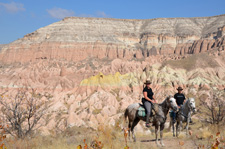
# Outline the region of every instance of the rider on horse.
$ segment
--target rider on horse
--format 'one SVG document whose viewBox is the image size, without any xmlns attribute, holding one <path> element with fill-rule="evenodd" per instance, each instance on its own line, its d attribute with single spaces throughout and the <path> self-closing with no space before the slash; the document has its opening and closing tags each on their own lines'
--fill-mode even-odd
<svg viewBox="0 0 225 149">
<path fill-rule="evenodd" d="M 185 96 L 182 92 L 183 88 L 182 87 L 178 87 L 178 89 L 177 87 L 178 93 L 175 94 L 174 97 L 176 99 L 176 103 L 177 103 L 179 110 L 181 108 L 184 103 L 186 98 L 185 97 Z M 176 121 L 176 114 L 173 110 L 171 113 L 173 120 L 174 124 Z"/>
<path fill-rule="evenodd" d="M 154 97 L 154 94 L 150 86 L 151 82 L 148 80 L 145 81 L 147 82 L 143 83 L 147 85 L 144 87 L 143 92 L 144 98 L 142 98 L 142 102 L 146 110 L 146 127 L 150 127 L 149 120 L 151 114 L 152 106 L 154 103 L 158 103 L 157 102 Z"/>
</svg>

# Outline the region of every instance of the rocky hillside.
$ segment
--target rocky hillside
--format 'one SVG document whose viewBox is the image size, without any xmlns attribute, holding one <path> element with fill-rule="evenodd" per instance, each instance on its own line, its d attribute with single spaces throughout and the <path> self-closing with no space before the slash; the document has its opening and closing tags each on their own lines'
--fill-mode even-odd
<svg viewBox="0 0 225 149">
<path fill-rule="evenodd" d="M 134 58 L 141 59 L 154 55 L 166 55 L 175 54 L 180 55 L 204 52 L 215 49 L 220 50 L 224 50 L 225 19 L 225 15 L 221 15 L 219 16 L 196 18 L 164 18 L 140 20 L 110 19 L 104 18 L 82 18 L 74 17 L 66 18 L 60 21 L 39 29 L 32 33 L 26 35 L 22 38 L 4 47 L 0 53 L 0 61 L 5 63 L 20 62 L 27 62 L 34 61 L 37 59 L 65 59 L 71 61 L 78 61 L 83 60 L 89 57 L 95 57 L 100 59 L 104 58 L 115 59 L 115 58 L 130 59 Z"/>
<path fill-rule="evenodd" d="M 4 45 L 6 44 L 0 44 L 0 52 L 2 48 L 2 47 L 6 46 Z"/>
<path fill-rule="evenodd" d="M 144 20 L 131 20 L 96 18 L 66 18 L 61 21 L 42 28 L 30 34 L 26 35 L 22 38 L 0 48 L 0 93 L 6 92 L 9 94 L 14 94 L 16 90 L 25 87 L 29 89 L 34 89 L 40 93 L 40 100 L 51 100 L 53 104 L 48 108 L 48 116 L 49 120 L 47 125 L 43 127 L 44 133 L 48 133 L 56 128 L 63 130 L 68 127 L 77 126 L 81 126 L 90 127 L 96 129 L 98 124 L 105 123 L 114 125 L 129 104 L 140 101 L 142 97 L 143 82 L 147 79 L 152 80 L 152 88 L 158 100 L 162 101 L 167 95 L 175 93 L 178 86 L 182 86 L 186 95 L 197 97 L 202 94 L 208 94 L 211 89 L 222 90 L 225 88 L 225 25 L 225 15 L 201 18 L 164 18 Z M 143 130 L 140 124 L 138 130 Z"/>
<path fill-rule="evenodd" d="M 187 57 L 179 60 L 163 59 L 163 61 L 159 62 L 160 57 L 151 56 L 151 60 L 147 59 L 144 61 L 130 61 L 118 59 L 108 60 L 89 59 L 78 62 L 72 62 L 55 60 L 41 59 L 37 62 L 22 64 L 19 63 L 15 64 L 1 66 L 0 71 L 0 93 L 7 92 L 12 95 L 18 89 L 24 87 L 32 88 L 41 94 L 40 99 L 44 101 L 50 98 L 53 104 L 49 109 L 49 123 L 43 128 L 48 135 L 48 132 L 56 127 L 62 130 L 68 127 L 79 126 L 90 127 L 96 129 L 99 124 L 105 123 L 115 125 L 117 120 L 119 120 L 127 106 L 132 103 L 139 102 L 142 97 L 143 82 L 147 79 L 152 80 L 152 88 L 155 93 L 156 97 L 160 102 L 168 95 L 174 95 L 178 86 L 182 86 L 187 97 L 193 97 L 197 98 L 202 94 L 208 94 L 210 90 L 214 89 L 221 90 L 225 89 L 225 51 L 210 53 L 202 53 Z M 145 132 L 140 124 L 137 130 Z"/>
</svg>

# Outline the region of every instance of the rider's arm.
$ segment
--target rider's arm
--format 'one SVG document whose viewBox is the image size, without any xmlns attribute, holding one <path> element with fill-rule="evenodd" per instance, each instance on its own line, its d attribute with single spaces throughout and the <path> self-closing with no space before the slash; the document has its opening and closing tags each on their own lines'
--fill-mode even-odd
<svg viewBox="0 0 225 149">
<path fill-rule="evenodd" d="M 153 98 L 155 102 L 156 104 L 157 102 L 157 101 L 154 96 L 153 94 Z"/>
<path fill-rule="evenodd" d="M 153 103 L 154 103 L 154 101 L 147 97 L 147 92 L 143 92 L 144 96 L 145 99 Z"/>
<path fill-rule="evenodd" d="M 183 104 L 186 102 L 186 98 L 184 94 L 183 97 L 184 95 L 184 99 Z"/>
</svg>

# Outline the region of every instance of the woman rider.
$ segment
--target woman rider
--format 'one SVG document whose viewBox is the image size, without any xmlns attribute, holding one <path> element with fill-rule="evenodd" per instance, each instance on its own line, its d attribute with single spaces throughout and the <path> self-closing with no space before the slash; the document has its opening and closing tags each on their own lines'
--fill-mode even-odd
<svg viewBox="0 0 225 149">
<path fill-rule="evenodd" d="M 146 115 L 147 113 L 146 118 L 146 127 L 150 127 L 149 120 L 151 113 L 152 108 L 152 104 L 157 103 L 157 102 L 154 97 L 154 93 L 153 93 L 151 88 L 150 87 L 151 82 L 149 80 L 145 80 L 147 81 L 143 84 L 147 84 L 146 85 L 143 90 L 143 92 L 144 98 L 142 98 L 142 102 L 146 110 Z"/>
</svg>

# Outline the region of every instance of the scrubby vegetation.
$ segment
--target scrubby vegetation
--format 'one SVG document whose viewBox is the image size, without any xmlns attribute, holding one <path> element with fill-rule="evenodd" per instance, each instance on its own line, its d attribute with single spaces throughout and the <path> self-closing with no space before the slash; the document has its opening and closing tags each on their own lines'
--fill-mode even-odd
<svg viewBox="0 0 225 149">
<path fill-rule="evenodd" d="M 26 137 L 23 139 L 14 138 L 6 136 L 4 138 L 4 144 L 1 142 L 5 147 L 10 148 L 16 148 L 20 149 L 25 148 L 29 149 L 33 148 L 54 149 L 62 149 L 60 148 L 69 149 L 75 149 L 73 148 L 82 149 L 140 149 L 157 148 L 154 140 L 155 138 L 154 133 L 147 135 L 141 134 L 137 135 L 138 140 L 137 140 L 136 144 L 129 140 L 127 129 L 121 130 L 121 128 L 116 126 L 100 125 L 97 130 L 94 130 L 82 127 L 77 127 L 69 128 L 65 131 L 60 134 L 54 135 L 43 136 L 36 134 L 34 138 Z M 195 124 L 191 125 L 191 129 L 188 136 L 183 132 L 178 138 L 174 138 L 171 132 L 165 130 L 164 135 L 164 140 L 167 148 L 172 148 L 176 147 L 181 148 L 213 148 L 211 149 L 221 148 L 225 147 L 225 140 L 224 129 L 217 132 L 218 128 L 211 126 L 202 126 L 198 119 L 194 119 Z M 153 132 L 154 132 L 154 128 L 150 128 Z"/>
<path fill-rule="evenodd" d="M 138 149 L 157 148 L 155 141 L 154 127 L 150 128 L 152 133 L 146 135 L 146 134 L 137 133 L 137 142 L 133 143 L 129 138 L 128 133 L 128 128 L 124 124 L 122 128 L 123 119 L 121 118 L 116 121 L 115 126 L 108 125 L 106 121 L 105 124 L 101 124 L 94 129 L 83 127 L 69 127 L 62 131 L 58 131 L 56 126 L 55 130 L 51 130 L 49 135 L 44 135 L 38 130 L 34 131 L 30 131 L 29 135 L 19 136 L 17 127 L 13 127 L 8 123 L 0 126 L 0 149 L 10 148 L 25 149 L 37 148 L 50 149 L 59 149 L 63 148 L 68 149 L 107 149 Z M 190 125 L 189 136 L 184 132 L 180 134 L 180 136 L 176 138 L 172 136 L 172 131 L 164 129 L 164 142 L 167 148 L 210 148 L 214 149 L 221 148 L 225 148 L 225 142 L 224 113 L 224 92 L 213 91 L 208 94 L 202 94 L 196 97 L 196 106 L 198 110 L 197 114 L 193 116 L 193 124 Z M 30 129 L 24 129 L 30 127 L 23 127 L 24 125 L 20 125 L 24 135 Z M 14 103 L 10 107 L 15 109 L 15 105 L 19 106 L 16 101 L 24 101 L 16 99 Z M 28 96 L 22 95 L 16 97 L 22 99 L 29 99 Z M 38 98 L 42 95 L 37 95 L 34 93 L 29 97 Z M 44 103 L 36 107 L 36 113 L 42 105 L 44 108 Z M 24 122 L 28 121 L 26 113 L 19 113 L 25 115 L 26 121 L 21 121 Z M 93 114 L 99 113 L 100 108 L 96 110 Z M 189 97 L 194 95 L 188 94 Z M 2 118 L 0 123 L 3 124 Z M 3 103 L 4 99 L 0 102 Z M 10 114 L 8 112 L 4 114 Z M 3 106 L 2 108 L 6 111 Z"/>
<path fill-rule="evenodd" d="M 8 96 L 7 93 L 1 95 L 0 99 L 1 113 L 0 117 L 1 121 L 1 126 L 3 127 L 3 131 L 4 131 L 13 136 L 17 138 L 24 138 L 27 136 L 31 136 L 41 125 L 39 122 L 44 116 L 50 102 L 46 101 L 40 100 L 42 96 L 40 93 L 37 93 L 33 90 L 29 92 L 25 90 L 19 90 L 17 94 L 14 96 Z"/>
</svg>

